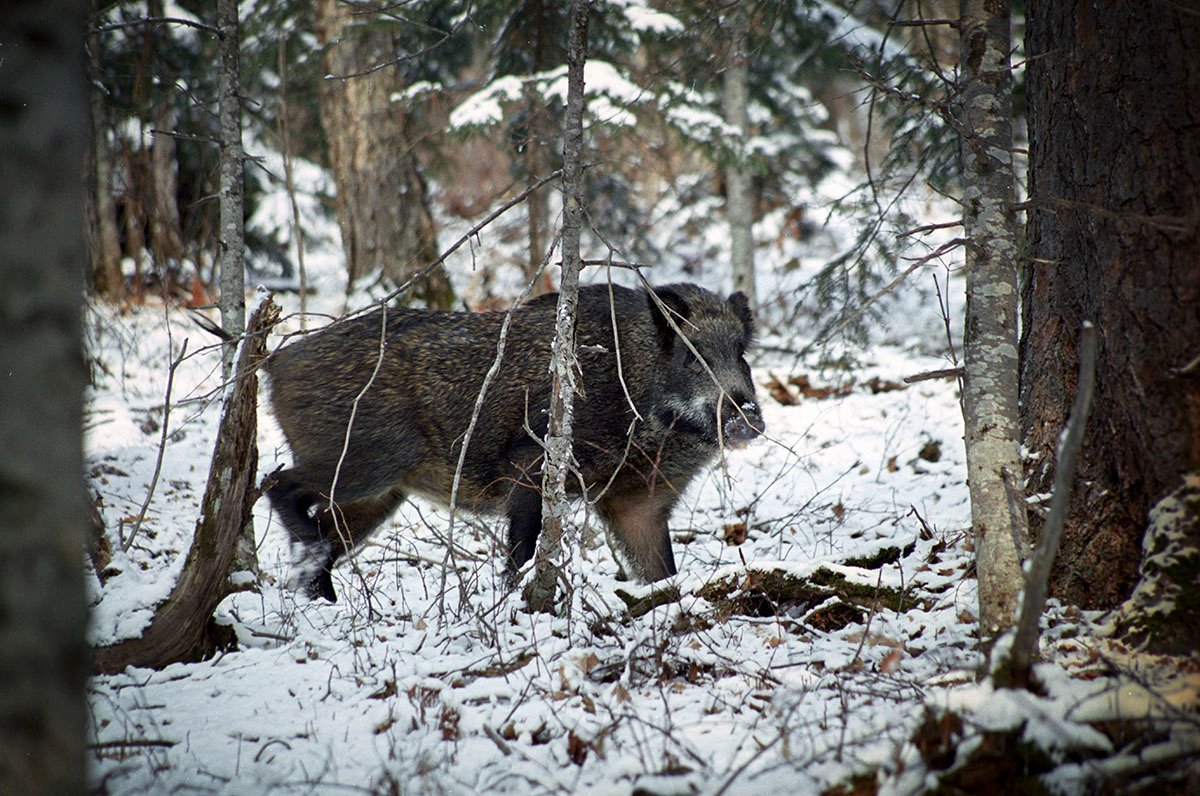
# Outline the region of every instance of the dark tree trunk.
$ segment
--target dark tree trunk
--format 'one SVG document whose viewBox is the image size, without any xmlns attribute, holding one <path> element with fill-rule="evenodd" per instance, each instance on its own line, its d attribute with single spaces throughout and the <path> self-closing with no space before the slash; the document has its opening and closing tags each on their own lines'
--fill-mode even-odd
<svg viewBox="0 0 1200 796">
<path fill-rule="evenodd" d="M 86 607 L 81 566 L 88 517 L 82 471 L 82 394 L 86 378 L 81 347 L 80 302 L 87 262 L 81 190 L 88 108 L 83 57 L 83 3 L 60 0 L 9 4 L 0 15 L 0 47 L 6 79 L 0 80 L 0 149 L 5 161 L 0 171 L 0 376 L 0 776 L 0 794 L 83 794 L 85 741 Z"/>
<path fill-rule="evenodd" d="M 331 77 L 321 82 L 320 114 L 329 147 L 330 163 L 337 189 L 336 208 L 350 282 L 376 272 L 393 285 L 400 285 L 438 257 L 436 230 L 428 205 L 428 190 L 416 158 L 410 123 L 402 103 L 391 100 L 405 86 L 397 66 L 387 63 L 397 57 L 395 43 L 380 23 L 355 11 L 354 5 L 338 0 L 319 0 L 316 5 L 317 35 L 323 49 L 323 72 Z M 453 291 L 443 269 L 437 268 L 414 285 L 407 295 L 424 300 L 431 307 L 447 308 L 453 302 Z"/>
<path fill-rule="evenodd" d="M 1185 4 L 1126 2 L 1094 3 L 1029 0 L 1027 33 L 1031 211 L 1028 227 L 1030 258 L 1023 289 L 1022 376 L 1022 421 L 1025 445 L 1035 458 L 1028 465 L 1030 493 L 1049 493 L 1058 442 L 1074 394 L 1077 365 L 1076 339 L 1082 320 L 1095 321 L 1101 336 L 1095 403 L 1075 483 L 1073 504 L 1051 581 L 1052 593 L 1086 608 L 1112 607 L 1128 596 L 1135 581 L 1149 508 L 1181 485 L 1182 474 L 1200 467 L 1200 79 L 1200 17 Z"/>
</svg>

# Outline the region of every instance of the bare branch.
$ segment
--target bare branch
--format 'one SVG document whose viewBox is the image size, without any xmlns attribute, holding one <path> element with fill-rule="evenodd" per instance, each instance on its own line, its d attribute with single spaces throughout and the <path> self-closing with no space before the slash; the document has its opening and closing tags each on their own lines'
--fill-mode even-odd
<svg viewBox="0 0 1200 796">
<path fill-rule="evenodd" d="M 218 28 L 189 19 L 176 17 L 145 17 L 140 19 L 100 26 L 92 29 L 90 33 L 100 33 L 146 26 L 150 25 L 167 24 L 178 25 L 199 30 L 223 39 L 225 34 Z"/>
<path fill-rule="evenodd" d="M 904 383 L 909 384 L 930 380 L 961 377 L 964 369 L 960 366 L 928 371 L 927 371 L 903 378 Z"/>
<path fill-rule="evenodd" d="M 1094 392 L 1098 339 L 1097 328 L 1086 320 L 1080 333 L 1079 354 L 1079 375 L 1075 399 L 1060 446 L 1056 468 L 1049 515 L 1029 566 L 1024 596 L 1011 653 L 1011 670 L 1006 681 L 997 685 L 1026 688 L 1030 683 L 1031 669 L 1039 638 L 1039 621 L 1044 609 L 1050 570 L 1058 550 L 1070 501 L 1070 493 Z"/>
<path fill-rule="evenodd" d="M 174 377 L 177 369 L 186 355 L 188 341 L 185 337 L 179 354 L 169 367 L 164 404 L 160 439 L 155 466 L 145 500 L 142 505 L 133 527 L 127 539 L 122 541 L 122 549 L 128 552 L 141 527 L 159 479 L 169 431 L 169 420 L 171 405 L 171 396 Z"/>
</svg>

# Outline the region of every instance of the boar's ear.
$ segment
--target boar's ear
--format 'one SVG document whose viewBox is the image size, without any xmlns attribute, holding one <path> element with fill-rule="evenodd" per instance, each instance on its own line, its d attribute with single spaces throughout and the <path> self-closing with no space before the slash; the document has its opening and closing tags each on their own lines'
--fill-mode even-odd
<svg viewBox="0 0 1200 796">
<path fill-rule="evenodd" d="M 739 291 L 734 293 L 729 297 L 728 302 L 734 313 L 742 322 L 744 331 L 744 342 L 748 346 L 753 342 L 755 331 L 754 322 L 748 298 L 743 292 Z"/>
<path fill-rule="evenodd" d="M 659 304 L 654 300 L 655 295 L 667 309 L 676 326 L 681 327 L 690 315 L 690 308 L 679 294 L 668 288 L 654 290 L 654 295 L 647 294 L 647 299 L 657 332 L 660 348 L 665 351 L 670 351 L 673 347 L 676 334 Z"/>
</svg>

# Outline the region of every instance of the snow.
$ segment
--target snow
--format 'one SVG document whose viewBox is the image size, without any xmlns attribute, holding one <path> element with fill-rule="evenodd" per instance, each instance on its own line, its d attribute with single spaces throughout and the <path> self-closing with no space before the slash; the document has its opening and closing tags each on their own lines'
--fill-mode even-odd
<svg viewBox="0 0 1200 796">
<path fill-rule="evenodd" d="M 263 576 L 257 592 L 234 593 L 217 612 L 237 633 L 238 649 L 201 662 L 97 677 L 91 683 L 92 780 L 112 793 L 478 793 L 817 793 L 861 772 L 880 771 L 884 793 L 916 792 L 928 779 L 909 738 L 927 706 L 960 709 L 972 717 L 971 732 L 1024 725 L 1025 736 L 1049 750 L 1112 748 L 1088 722 L 1195 704 L 1196 676 L 1137 690 L 1092 663 L 1094 651 L 1078 639 L 1096 619 L 1052 605 L 1039 673 L 1048 696 L 1001 692 L 974 683 L 981 660 L 974 638 L 976 606 L 960 408 L 954 380 L 935 380 L 875 393 L 866 384 L 945 367 L 943 322 L 928 282 L 912 282 L 889 296 L 885 318 L 855 362 L 840 370 L 797 351 L 807 330 L 770 306 L 753 374 L 757 384 L 804 374 L 820 385 L 851 386 L 846 395 L 781 405 L 760 388 L 767 438 L 726 455 L 692 485 L 671 520 L 682 599 L 630 619 L 616 591 L 642 596 L 657 588 L 618 580 L 615 561 L 584 507 L 575 515 L 586 531 L 568 547 L 574 593 L 559 616 L 530 615 L 504 586 L 496 546 L 502 522 L 459 515 L 449 556 L 447 512 L 417 500 L 405 505 L 354 560 L 334 573 L 340 603 L 307 602 L 288 588 L 290 550 L 264 499 L 253 512 Z M 89 475 L 115 554 L 102 583 L 90 569 L 93 644 L 138 635 L 179 572 L 196 520 L 219 416 L 219 349 L 180 311 L 148 306 L 119 311 L 97 304 L 88 309 L 88 340 L 96 377 L 88 396 L 86 448 Z M 866 605 L 863 619 L 835 629 L 808 620 L 815 605 L 764 616 L 727 615 L 697 592 L 707 585 L 769 571 L 806 579 L 821 569 L 872 590 L 877 584 L 903 593 L 904 611 Z M 346 297 L 335 226 L 311 196 L 329 188 L 321 171 L 297 162 L 314 316 L 333 317 L 370 299 L 359 292 Z M 787 297 L 850 239 L 846 221 L 833 219 L 808 242 L 781 238 L 782 216 L 771 216 L 756 227 L 763 296 Z M 459 293 L 471 297 L 477 263 L 516 258 L 503 234 L 490 229 L 448 263 Z M 156 459 L 168 369 L 187 340 L 188 353 L 176 370 L 163 470 L 138 537 L 120 549 L 146 497 Z M 291 461 L 265 400 L 260 403 L 259 476 Z M 654 268 L 653 281 L 699 280 L 718 290 L 730 280 L 720 266 L 689 277 L 682 256 Z M 265 230 L 290 224 L 290 209 L 281 193 L 264 202 L 252 222 Z M 721 254 L 729 248 L 722 224 L 705 223 L 694 246 Z M 949 262 L 944 286 L 955 325 L 962 314 L 962 285 Z M 300 327 L 296 294 L 280 294 L 285 320 L 273 345 Z M 1054 782 L 1075 793 L 1092 771 L 1065 761 Z M 491 98 L 458 107 L 462 118 L 484 118 L 505 93 L 493 84 Z M 1197 748 L 1197 737 L 1175 729 L 1156 754 Z M 803 198 L 814 206 L 844 188 L 834 178 Z M 949 211 L 932 199 L 917 216 L 928 224 Z M 665 252 L 683 227 L 673 222 L 659 226 Z M 895 561 L 872 569 L 860 564 L 892 547 Z M 746 541 L 727 545 L 724 530 L 744 522 Z M 675 221 L 683 210 L 666 202 L 656 211 Z M 920 455 L 931 440 L 941 447 L 936 462 Z"/>
<path fill-rule="evenodd" d="M 448 124 L 450 131 L 498 124 L 503 118 L 503 104 L 519 101 L 527 89 L 536 90 L 547 101 L 565 105 L 567 90 L 566 65 L 551 70 L 522 77 L 507 75 L 493 80 L 484 88 L 465 99 L 450 113 Z M 649 99 L 643 89 L 622 76 L 613 64 L 597 59 L 585 62 L 584 79 L 588 115 L 606 124 L 616 126 L 633 124 L 634 117 L 627 107 Z"/>
</svg>

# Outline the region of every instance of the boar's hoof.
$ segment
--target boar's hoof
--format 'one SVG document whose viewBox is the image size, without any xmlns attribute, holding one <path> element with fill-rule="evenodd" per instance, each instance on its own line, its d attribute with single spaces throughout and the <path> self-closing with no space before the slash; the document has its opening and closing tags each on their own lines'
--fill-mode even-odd
<svg viewBox="0 0 1200 796">
<path fill-rule="evenodd" d="M 331 603 L 337 603 L 337 596 L 332 584 L 331 575 L 327 569 L 323 569 L 305 586 L 305 592 L 310 599 L 323 598 Z"/>
</svg>

